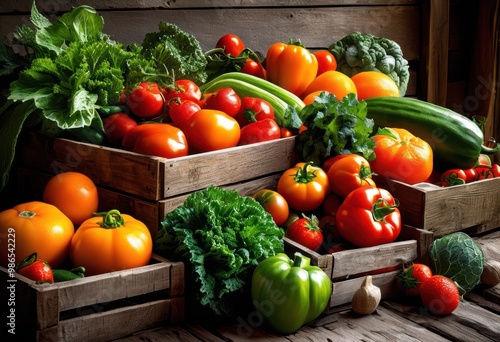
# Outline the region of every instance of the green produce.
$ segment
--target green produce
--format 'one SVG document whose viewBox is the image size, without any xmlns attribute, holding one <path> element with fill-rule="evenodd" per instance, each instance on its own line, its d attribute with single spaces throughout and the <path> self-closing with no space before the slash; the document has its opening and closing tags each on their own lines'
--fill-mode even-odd
<svg viewBox="0 0 500 342">
<path fill-rule="evenodd" d="M 60 282 L 78 279 L 83 278 L 85 275 L 85 271 L 86 271 L 84 267 L 80 266 L 81 267 L 77 267 L 70 270 L 62 269 L 53 269 L 52 271 L 54 279 L 54 282 Z"/>
<path fill-rule="evenodd" d="M 249 292 L 252 274 L 258 263 L 267 258 L 283 251 L 283 241 L 284 231 L 275 224 L 271 215 L 253 198 L 240 196 L 237 191 L 212 186 L 190 194 L 183 204 L 166 215 L 154 240 L 154 252 L 173 260 L 185 261 L 188 286 L 193 286 L 185 292 L 192 295 L 193 304 L 199 308 L 198 312 L 205 312 L 220 317 L 234 318 L 243 311 L 245 292 Z"/>
<path fill-rule="evenodd" d="M 456 282 L 462 296 L 467 292 L 473 289 L 480 281 L 485 262 L 484 254 L 480 246 L 469 236 L 462 232 L 456 232 L 435 240 L 429 248 L 430 267 L 435 275 L 442 275 Z"/>
<path fill-rule="evenodd" d="M 373 130 L 373 120 L 367 117 L 366 103 L 358 101 L 355 94 L 349 94 L 340 101 L 336 99 L 335 95 L 322 92 L 313 103 L 306 106 L 298 114 L 308 129 L 299 134 L 297 142 L 297 149 L 301 157 L 306 161 L 310 161 L 319 166 L 329 157 L 340 154 L 361 154 L 369 161 L 373 160 L 375 156 L 373 149 L 375 145 L 374 141 L 370 136 Z"/>
<path fill-rule="evenodd" d="M 177 79 L 188 79 L 198 84 L 205 82 L 207 78 L 207 74 L 205 70 L 207 63 L 206 59 L 199 42 L 193 35 L 183 31 L 177 26 L 173 24 L 164 22 L 160 22 L 158 32 L 147 33 L 141 45 L 142 49 L 141 53 L 146 59 L 156 61 L 158 70 L 165 69 L 166 74 L 172 74 Z"/>
<path fill-rule="evenodd" d="M 405 95 L 410 77 L 408 61 L 403 57 L 403 53 L 399 44 L 394 41 L 387 38 L 374 36 L 370 34 L 357 32 L 353 32 L 329 46 L 329 50 L 334 56 L 337 62 L 337 70 L 351 77 L 363 71 L 379 71 L 385 73 L 395 81 L 399 88 L 401 97 Z"/>
<path fill-rule="evenodd" d="M 293 261 L 284 253 L 279 253 L 260 262 L 253 273 L 252 282 L 252 299 L 255 307 L 273 329 L 283 334 L 293 333 L 309 322 L 317 318 L 325 309 L 328 304 L 331 295 L 332 287 L 330 279 L 322 269 L 316 266 L 310 266 L 310 259 L 296 252 Z"/>
<path fill-rule="evenodd" d="M 394 127 L 406 129 L 416 136 L 428 142 L 433 150 L 435 168 L 443 171 L 454 168 L 465 169 L 473 167 L 476 163 L 480 154 L 493 154 L 500 151 L 500 143 L 494 148 L 489 148 L 483 145 L 483 134 L 480 128 L 470 119 L 450 109 L 420 100 L 402 97 L 373 97 L 365 100 L 368 111 L 367 117 L 374 120 L 375 128 Z"/>
<path fill-rule="evenodd" d="M 282 127 L 298 129 L 302 123 L 296 112 L 301 110 L 304 106 L 303 102 L 300 98 L 286 90 L 268 81 L 261 78 L 240 72 L 230 72 L 217 77 L 205 84 L 199 87 L 203 93 L 211 93 L 227 87 L 232 88 L 241 98 L 248 97 L 256 97 L 268 101 L 273 108 L 276 122 Z"/>
</svg>

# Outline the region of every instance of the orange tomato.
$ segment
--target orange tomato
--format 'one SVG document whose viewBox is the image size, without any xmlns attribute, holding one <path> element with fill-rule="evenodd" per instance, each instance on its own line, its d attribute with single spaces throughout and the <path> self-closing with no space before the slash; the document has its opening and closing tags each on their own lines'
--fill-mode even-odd
<svg viewBox="0 0 500 342">
<path fill-rule="evenodd" d="M 98 195 L 98 191 L 93 181 L 83 173 L 69 171 L 71 172 L 63 172 L 53 176 L 45 186 L 43 194 L 43 201 L 55 206 L 60 210 L 72 221 L 74 225 L 78 225 L 88 218 L 92 217 L 93 213 L 97 211 L 99 202 Z"/>
<path fill-rule="evenodd" d="M 59 267 L 66 260 L 69 250 L 72 237 L 74 233 L 74 226 L 70 219 L 65 215 L 56 207 L 50 204 L 38 201 L 34 201 L 16 205 L 15 207 L 0 212 L 0 264 L 4 267 L 14 267 L 22 260 L 31 254 L 36 252 L 39 258 L 46 261 L 53 268 Z"/>
<path fill-rule="evenodd" d="M 351 192 L 360 187 L 365 186 L 375 186 L 375 182 L 372 178 L 372 171 L 370 167 L 370 164 L 363 156 L 355 154 L 346 154 L 344 157 L 337 159 L 330 167 L 327 173 L 328 178 L 331 185 L 331 190 L 336 194 L 342 198 L 346 198 Z"/>
<path fill-rule="evenodd" d="M 260 203 L 265 210 L 270 213 L 277 226 L 284 226 L 289 216 L 289 207 L 287 202 L 283 196 L 277 192 L 273 190 L 267 189 L 261 189 L 254 194 L 253 197 L 256 201 Z"/>
<path fill-rule="evenodd" d="M 327 195 L 331 192 L 330 187 L 329 180 L 325 172 L 319 167 L 315 166 L 310 163 L 305 163 L 297 163 L 294 167 L 290 168 L 283 173 L 278 181 L 277 190 L 285 199 L 291 208 L 298 211 L 310 211 L 320 207 Z"/>
<path fill-rule="evenodd" d="M 376 146 L 374 150 L 376 157 L 370 164 L 373 171 L 380 177 L 385 177 L 404 182 L 408 184 L 413 184 L 426 181 L 431 175 L 433 168 L 433 152 L 430 145 L 425 141 L 415 136 L 405 129 L 395 128 L 386 128 L 373 136 Z"/>
<path fill-rule="evenodd" d="M 377 71 L 365 71 L 357 74 L 351 77 L 356 87 L 358 96 L 358 100 L 362 100 L 368 98 L 380 96 L 392 96 L 399 97 L 400 93 L 399 89 L 396 83 L 387 75 L 381 72 Z"/>
<path fill-rule="evenodd" d="M 317 96 L 320 96 L 318 95 L 324 91 L 322 90 L 318 90 L 311 93 L 304 97 L 303 101 L 305 105 L 308 105 L 314 102 Z"/>
<path fill-rule="evenodd" d="M 145 224 L 129 215 L 122 214 L 117 210 L 111 210 L 105 213 L 100 213 L 100 217 L 94 217 L 84 221 L 75 233 L 71 241 L 70 252 L 70 258 L 73 264 L 85 267 L 86 271 L 86 275 L 93 275 L 144 266 L 148 264 L 151 258 L 153 242 L 149 231 Z"/>
<path fill-rule="evenodd" d="M 318 76 L 313 80 L 302 94 L 302 98 L 304 98 L 310 94 L 317 91 L 323 90 L 335 95 L 335 96 L 339 101 L 348 94 L 351 93 L 357 94 L 357 90 L 355 85 L 351 78 L 344 74 L 338 71 L 334 70 L 330 70 L 325 72 Z"/>
<path fill-rule="evenodd" d="M 217 150 L 234 147 L 238 144 L 240 137 L 240 127 L 236 119 L 219 110 L 201 109 L 190 117 L 184 130 L 189 146 L 198 152 L 204 152 Z"/>
</svg>

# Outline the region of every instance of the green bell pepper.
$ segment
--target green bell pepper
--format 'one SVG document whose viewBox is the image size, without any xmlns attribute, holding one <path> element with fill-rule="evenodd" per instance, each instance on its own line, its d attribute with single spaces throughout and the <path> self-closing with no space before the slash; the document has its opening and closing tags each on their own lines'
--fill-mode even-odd
<svg viewBox="0 0 500 342">
<path fill-rule="evenodd" d="M 319 267 L 310 265 L 310 259 L 296 252 L 293 261 L 284 253 L 279 253 L 260 262 L 255 269 L 252 277 L 251 292 L 253 305 L 274 330 L 284 334 L 290 334 L 301 328 L 305 324 L 317 318 L 325 309 L 331 296 L 332 288 L 330 279 Z"/>
</svg>

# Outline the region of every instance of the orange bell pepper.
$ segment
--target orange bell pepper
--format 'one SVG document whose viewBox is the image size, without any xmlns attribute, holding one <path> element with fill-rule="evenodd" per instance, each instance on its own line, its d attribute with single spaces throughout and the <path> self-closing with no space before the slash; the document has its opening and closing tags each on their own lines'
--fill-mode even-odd
<svg viewBox="0 0 500 342">
<path fill-rule="evenodd" d="M 279 42 L 270 46 L 267 52 L 266 59 L 266 64 L 267 80 L 285 89 L 300 97 L 309 84 L 313 81 L 316 76 L 318 68 L 317 58 L 304 47 L 296 44 L 292 42 L 289 44 Z"/>
</svg>

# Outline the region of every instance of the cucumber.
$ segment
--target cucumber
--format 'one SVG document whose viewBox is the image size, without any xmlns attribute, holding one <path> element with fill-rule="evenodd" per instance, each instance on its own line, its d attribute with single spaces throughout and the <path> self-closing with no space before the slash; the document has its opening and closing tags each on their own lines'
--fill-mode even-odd
<svg viewBox="0 0 500 342">
<path fill-rule="evenodd" d="M 54 282 L 60 282 L 78 279 L 83 278 L 85 273 L 85 268 L 81 266 L 77 267 L 70 270 L 62 269 L 54 269 L 52 270 L 54 279 Z"/>
<path fill-rule="evenodd" d="M 367 117 L 373 119 L 375 125 L 374 133 L 377 128 L 389 127 L 406 129 L 414 135 L 428 142 L 432 146 L 434 157 L 434 167 L 441 171 L 454 168 L 466 169 L 473 167 L 477 162 L 480 153 L 491 155 L 500 151 L 500 143 L 494 148 L 489 148 L 483 145 L 483 133 L 476 123 L 464 116 L 450 109 L 421 100 L 403 97 L 374 97 L 363 100 L 367 103 Z"/>
</svg>

